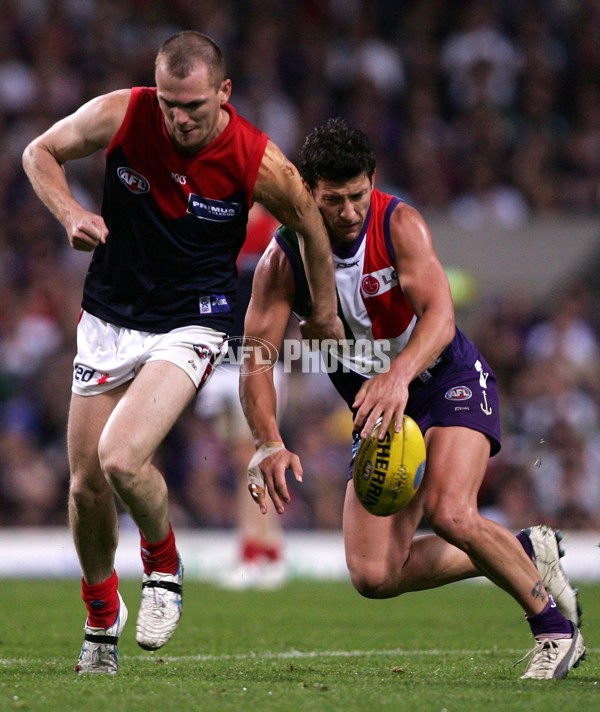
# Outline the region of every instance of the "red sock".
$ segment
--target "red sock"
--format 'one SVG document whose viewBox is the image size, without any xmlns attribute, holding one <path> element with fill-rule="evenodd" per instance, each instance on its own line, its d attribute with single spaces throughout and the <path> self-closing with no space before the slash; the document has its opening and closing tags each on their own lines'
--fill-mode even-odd
<svg viewBox="0 0 600 712">
<path fill-rule="evenodd" d="M 265 545 L 263 548 L 263 552 L 266 559 L 270 562 L 275 562 L 281 560 L 281 547 L 277 544 L 270 545 Z"/>
<path fill-rule="evenodd" d="M 247 539 L 242 542 L 241 549 L 241 555 L 242 561 L 247 562 L 255 562 L 261 557 L 262 553 L 262 547 L 259 543 L 251 539 Z"/>
<path fill-rule="evenodd" d="M 177 573 L 179 566 L 179 557 L 176 547 L 175 536 L 171 525 L 169 525 L 169 531 L 166 537 L 161 541 L 154 543 L 149 543 L 140 531 L 141 541 L 141 555 L 144 571 L 148 575 L 154 572 L 173 574 Z"/>
<path fill-rule="evenodd" d="M 88 613 L 88 618 L 87 625 L 91 627 L 102 628 L 108 628 L 114 624 L 117 616 L 119 607 L 118 590 L 118 577 L 115 570 L 113 574 L 106 580 L 98 584 L 89 585 L 82 577 L 82 598 L 85 603 Z"/>
<path fill-rule="evenodd" d="M 248 562 L 253 562 L 263 558 L 271 562 L 279 560 L 281 556 L 281 550 L 279 544 L 266 545 L 251 539 L 247 539 L 242 542 L 241 553 L 242 560 Z"/>
</svg>

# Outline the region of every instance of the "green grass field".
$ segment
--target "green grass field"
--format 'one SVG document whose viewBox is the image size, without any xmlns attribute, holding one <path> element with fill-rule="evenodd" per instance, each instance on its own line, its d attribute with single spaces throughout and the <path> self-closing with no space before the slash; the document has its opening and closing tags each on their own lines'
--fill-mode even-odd
<svg viewBox="0 0 600 712">
<path fill-rule="evenodd" d="M 277 592 L 225 592 L 207 583 L 186 581 L 183 619 L 172 641 L 158 653 L 146 653 L 135 645 L 134 633 L 139 597 L 139 582 L 123 581 L 120 588 L 130 608 L 130 618 L 120 643 L 121 670 L 116 677 L 78 676 L 72 671 L 81 642 L 84 611 L 76 580 L 5 580 L 0 583 L 0 710 L 119 712 L 204 711 L 277 711 L 343 712 L 430 711 L 466 712 L 483 710 L 565 712 L 600 708 L 600 636 L 596 622 L 600 604 L 600 585 L 581 585 L 588 659 L 564 681 L 521 681 L 525 665 L 511 667 L 532 645 L 529 630 L 518 607 L 508 596 L 489 584 L 465 583 L 385 601 L 361 600 L 348 583 L 294 580 Z"/>
</svg>

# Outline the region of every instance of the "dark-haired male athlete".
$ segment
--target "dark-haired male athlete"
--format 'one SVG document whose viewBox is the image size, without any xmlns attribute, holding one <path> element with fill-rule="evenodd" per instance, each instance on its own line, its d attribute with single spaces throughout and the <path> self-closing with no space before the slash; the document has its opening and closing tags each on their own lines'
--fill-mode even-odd
<svg viewBox="0 0 600 712">
<path fill-rule="evenodd" d="M 301 149 L 299 169 L 323 216 L 333 251 L 339 307 L 348 342 L 326 354 L 329 361 L 337 359 L 337 368 L 327 367 L 331 380 L 354 413 L 355 449 L 360 437 L 367 437 L 380 417 L 384 433 L 392 419 L 399 430 L 404 411 L 418 422 L 426 438 L 427 462 L 423 483 L 412 502 L 394 516 L 380 518 L 367 512 L 357 499 L 351 479 L 347 486 L 343 515 L 345 551 L 352 583 L 363 596 L 383 599 L 484 574 L 508 593 L 523 607 L 536 641 L 524 678 L 564 678 L 586 651 L 579 628 L 577 595 L 562 570 L 555 531 L 537 525 L 516 536 L 478 512 L 477 495 L 489 460 L 500 448 L 499 405 L 495 377 L 477 348 L 456 328 L 453 306 L 447 278 L 433 247 L 430 231 L 421 215 L 404 201 L 374 188 L 375 158 L 368 137 L 337 119 L 311 132 Z M 312 309 L 296 233 L 292 226 L 281 226 L 257 267 L 244 335 L 280 347 L 291 312 L 304 319 Z M 258 367 L 266 354 L 250 351 L 240 381 L 241 399 L 258 448 L 250 470 L 250 488 L 262 511 L 266 511 L 266 492 L 280 514 L 289 500 L 285 477 L 287 467 L 301 480 L 302 470 L 299 457 L 285 448 L 277 424 L 272 372 Z M 431 536 L 413 536 L 423 517 L 434 532 Z"/>
</svg>

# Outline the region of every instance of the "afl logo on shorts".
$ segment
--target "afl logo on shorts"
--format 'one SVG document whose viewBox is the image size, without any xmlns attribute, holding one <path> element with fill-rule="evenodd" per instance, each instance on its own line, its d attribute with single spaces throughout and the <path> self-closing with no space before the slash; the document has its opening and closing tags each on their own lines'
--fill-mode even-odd
<svg viewBox="0 0 600 712">
<path fill-rule="evenodd" d="M 362 280 L 361 287 L 362 290 L 366 295 L 371 296 L 376 295 L 379 291 L 380 287 L 380 283 L 378 279 L 372 275 L 365 275 Z"/>
<path fill-rule="evenodd" d="M 471 390 L 465 386 L 458 386 L 448 390 L 445 394 L 445 398 L 452 401 L 462 401 L 470 399 L 473 395 Z"/>
<path fill-rule="evenodd" d="M 122 183 L 134 194 L 143 194 L 149 192 L 150 188 L 149 182 L 146 178 L 136 171 L 128 167 L 118 167 L 117 172 L 118 176 Z"/>
</svg>

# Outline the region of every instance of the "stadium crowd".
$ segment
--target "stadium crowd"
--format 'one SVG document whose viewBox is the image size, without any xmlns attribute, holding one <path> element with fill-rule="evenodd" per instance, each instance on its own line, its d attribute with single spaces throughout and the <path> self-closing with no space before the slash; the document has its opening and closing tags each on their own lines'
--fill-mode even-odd
<svg viewBox="0 0 600 712">
<path fill-rule="evenodd" d="M 378 150 L 378 184 L 405 198 L 423 212 L 442 211 L 465 229 L 476 231 L 492 220 L 509 229 L 524 229 L 530 217 L 550 211 L 558 215 L 596 215 L 600 210 L 600 8 L 599 0 L 485 0 L 446 2 L 442 0 L 200 0 L 19 0 L 0 0 L 0 501 L 0 526 L 64 525 L 66 518 L 67 465 L 65 434 L 81 285 L 90 255 L 70 250 L 62 230 L 31 191 L 21 168 L 20 155 L 28 141 L 90 97 L 122 87 L 153 84 L 152 68 L 157 46 L 178 29 L 197 29 L 214 37 L 225 51 L 234 85 L 232 103 L 293 158 L 305 134 L 328 118 L 340 115 L 369 134 Z M 485 509 L 514 529 L 541 521 L 563 529 L 600 526 L 600 305 L 593 289 L 582 282 L 564 286 L 554 299 L 538 305 L 528 294 L 500 294 L 471 305 L 471 334 L 500 378 L 505 438 L 501 454 L 492 459 L 481 496 Z M 283 429 L 289 446 L 302 456 L 306 476 L 285 516 L 285 527 L 339 529 L 351 424 L 325 374 L 307 376 L 296 370 L 290 375 Z M 191 407 L 162 448 L 176 524 L 228 528 L 235 524 L 235 468 L 210 423 Z M 83 203 L 96 207 L 103 161 L 95 156 L 68 167 Z"/>
</svg>

